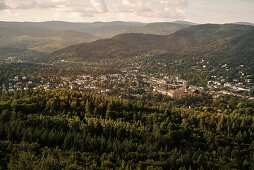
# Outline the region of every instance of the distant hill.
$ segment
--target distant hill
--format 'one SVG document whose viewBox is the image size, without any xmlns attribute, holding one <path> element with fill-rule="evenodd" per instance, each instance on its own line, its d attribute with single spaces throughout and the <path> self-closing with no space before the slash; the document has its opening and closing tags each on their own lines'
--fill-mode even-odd
<svg viewBox="0 0 254 170">
<path fill-rule="evenodd" d="M 187 21 L 175 20 L 177 21 L 171 22 L 173 23 L 184 24 L 193 25 L 197 25 L 199 24 Z"/>
<path fill-rule="evenodd" d="M 83 23 L 75 23 L 59 21 L 48 21 L 46 22 L 0 22 L 0 27 L 2 23 L 3 24 L 6 24 L 14 26 L 25 27 L 30 27 L 40 29 L 44 29 L 58 31 L 62 31 L 71 30 L 79 32 L 83 32 L 91 34 L 100 38 L 110 38 L 116 35 L 124 33 L 149 33 L 161 35 L 162 33 L 163 35 L 173 33 L 178 30 L 189 26 L 193 24 L 192 23 L 186 22 L 179 23 L 169 22 L 159 23 L 161 22 L 156 23 L 152 23 L 130 22 L 115 21 L 113 22 L 105 22 Z"/>
<path fill-rule="evenodd" d="M 220 24 L 205 24 L 201 25 L 195 25 L 185 29 L 180 30 L 173 34 L 168 36 L 168 41 L 172 44 L 169 44 L 168 48 L 170 49 L 174 48 L 180 50 L 188 48 L 199 47 L 206 46 L 212 43 L 215 43 L 221 40 L 225 39 L 229 39 L 242 34 L 251 30 L 253 30 L 253 27 L 249 26 L 242 25 L 228 24 L 218 25 Z"/>
<path fill-rule="evenodd" d="M 246 22 L 236 22 L 235 24 L 243 25 L 247 25 L 254 26 L 254 23 Z"/>
<path fill-rule="evenodd" d="M 159 53 L 167 53 L 175 54 L 182 57 L 182 59 L 187 58 L 209 56 L 211 61 L 213 57 L 220 60 L 217 61 L 222 61 L 229 58 L 237 58 L 243 59 L 243 55 L 247 54 L 252 56 L 251 61 L 253 61 L 254 47 L 253 39 L 254 33 L 253 35 L 254 28 L 251 26 L 231 24 L 220 25 L 212 24 L 207 24 L 203 25 L 196 25 L 182 29 L 170 35 L 160 35 L 142 34 L 132 33 L 119 35 L 109 39 L 100 40 L 90 43 L 85 43 L 68 47 L 52 53 L 46 57 L 51 61 L 55 61 L 63 59 L 76 61 L 93 60 L 105 58 L 121 58 L 130 57 L 147 53 L 155 50 Z"/>
<path fill-rule="evenodd" d="M 48 21 L 44 22 L 24 22 L 18 23 L 22 25 L 36 27 L 49 29 L 53 30 L 58 31 L 72 30 L 80 32 L 84 32 L 88 31 L 89 32 L 93 30 L 91 29 L 97 29 L 104 26 L 127 26 L 125 27 L 132 26 L 141 26 L 145 25 L 145 23 L 137 22 L 124 22 L 120 21 L 108 22 L 95 22 L 91 23 L 87 22 L 73 22 L 55 21 Z"/>
<path fill-rule="evenodd" d="M 130 22 L 131 23 L 125 22 L 113 22 L 111 23 L 93 23 L 91 27 L 93 27 L 93 29 L 89 28 L 85 29 L 85 31 L 96 36 L 103 38 L 110 38 L 116 35 L 126 33 L 139 33 L 148 34 L 165 35 L 173 33 L 181 29 L 186 28 L 190 26 L 190 24 L 183 24 L 177 23 L 165 22 L 147 23 L 149 24 Z"/>
<path fill-rule="evenodd" d="M 124 22 L 120 21 L 110 22 L 79 23 L 74 23 L 58 21 L 49 21 L 47 22 L 0 22 L 0 46 L 3 52 L 0 51 L 0 57 L 19 56 L 29 56 L 28 54 L 34 55 L 34 52 L 41 53 L 49 53 L 67 46 L 84 42 L 91 42 L 101 38 L 111 38 L 119 34 L 128 33 L 141 33 L 150 34 L 165 35 L 173 33 L 179 30 L 190 26 L 189 24 L 169 23 L 149 23 L 149 24 L 137 22 Z M 27 51 L 34 51 L 31 53 L 27 53 Z"/>
<path fill-rule="evenodd" d="M 192 25 L 188 24 L 176 23 L 166 22 L 158 22 L 154 23 L 150 23 L 143 26 L 137 27 L 129 30 L 130 33 L 138 33 L 149 34 L 166 35 L 174 33 L 177 31 L 188 27 Z"/>
<path fill-rule="evenodd" d="M 76 60 L 80 60 L 95 58 L 127 56 L 132 56 L 154 50 L 160 50 L 163 52 L 190 50 L 195 47 L 196 48 L 207 46 L 212 43 L 220 42 L 225 39 L 229 39 L 245 31 L 253 28 L 253 27 L 240 24 L 232 24 L 218 25 L 214 24 L 196 25 L 194 23 L 183 21 L 150 23 L 130 22 L 124 22 L 120 21 L 110 22 L 79 23 L 75 23 L 56 21 L 50 21 L 46 22 L 0 22 L 0 47 L 3 52 L 0 51 L 0 57 L 21 56 L 29 56 L 34 57 L 34 53 L 39 54 L 46 54 L 57 50 L 61 50 L 50 55 L 49 59 L 66 58 L 71 58 L 75 55 Z M 63 46 L 68 48 L 63 49 L 66 54 L 61 54 Z M 84 43 L 84 44 L 67 47 L 68 46 L 75 44 Z M 101 38 L 109 38 L 104 40 L 95 41 Z M 91 43 L 86 43 L 94 41 L 96 42 Z M 120 34 L 124 35 L 116 36 Z"/>
<path fill-rule="evenodd" d="M 96 59 L 105 58 L 124 57 L 128 57 L 137 55 L 143 52 L 146 52 L 150 50 L 154 50 L 160 48 L 162 48 L 163 44 L 162 38 L 166 38 L 166 36 L 148 34 L 130 33 L 118 35 L 113 38 L 109 39 L 98 40 L 94 42 L 90 43 L 85 43 L 71 46 L 55 52 L 49 55 L 51 60 L 60 59 L 73 59 L 77 60 Z"/>
<path fill-rule="evenodd" d="M 61 31 L 57 31 L 44 28 L 34 27 L 25 24 L 0 22 L 0 47 L 8 49 L 14 49 L 12 48 L 27 50 L 32 50 L 44 53 L 51 52 L 64 47 L 74 44 L 84 42 L 94 41 L 98 38 L 90 34 L 83 32 L 79 32 L 71 30 Z"/>
</svg>

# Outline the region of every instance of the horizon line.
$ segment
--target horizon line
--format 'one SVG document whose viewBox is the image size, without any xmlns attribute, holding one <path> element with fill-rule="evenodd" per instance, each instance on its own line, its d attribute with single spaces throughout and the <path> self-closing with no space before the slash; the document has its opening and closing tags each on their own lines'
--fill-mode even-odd
<svg viewBox="0 0 254 170">
<path fill-rule="evenodd" d="M 54 22 L 58 22 L 75 23 L 112 23 L 116 22 L 131 23 L 142 23 L 146 24 L 153 23 L 169 23 L 184 24 L 185 21 L 187 23 L 200 25 L 205 24 L 229 24 L 242 23 L 254 24 L 254 23 L 246 21 L 229 22 L 221 23 L 209 23 L 211 22 L 203 23 L 198 23 L 187 20 L 182 20 L 166 21 L 161 21 L 149 22 L 133 21 L 114 20 L 110 21 L 101 21 L 85 22 L 77 22 L 73 21 L 59 20 L 53 20 L 37 21 L 18 21 L 4 20 L 0 20 L 0 22 L 5 22 L 28 23 L 28 22 L 33 23 L 39 23 Z M 182 21 L 183 23 L 181 23 Z"/>
</svg>

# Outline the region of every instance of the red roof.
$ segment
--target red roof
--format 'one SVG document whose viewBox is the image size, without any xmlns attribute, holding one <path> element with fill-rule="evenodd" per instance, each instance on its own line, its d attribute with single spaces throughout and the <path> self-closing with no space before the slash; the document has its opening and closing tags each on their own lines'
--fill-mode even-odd
<svg viewBox="0 0 254 170">
<path fill-rule="evenodd" d="M 178 93 L 174 90 L 170 90 L 169 92 L 173 94 L 174 94 Z"/>
<path fill-rule="evenodd" d="M 185 96 L 185 93 L 183 92 L 178 92 L 180 93 L 176 93 L 176 95 L 183 96 Z"/>
</svg>

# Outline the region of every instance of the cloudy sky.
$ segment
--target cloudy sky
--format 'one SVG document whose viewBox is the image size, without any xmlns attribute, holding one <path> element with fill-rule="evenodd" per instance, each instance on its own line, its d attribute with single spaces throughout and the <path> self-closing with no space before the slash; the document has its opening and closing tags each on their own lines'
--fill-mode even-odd
<svg viewBox="0 0 254 170">
<path fill-rule="evenodd" d="M 150 22 L 183 20 L 201 23 L 225 23 L 242 21 L 254 23 L 254 0 L 0 0 L 0 20 L 5 21 L 47 21 L 56 20 L 78 22 L 109 21 L 133 21 Z"/>
</svg>

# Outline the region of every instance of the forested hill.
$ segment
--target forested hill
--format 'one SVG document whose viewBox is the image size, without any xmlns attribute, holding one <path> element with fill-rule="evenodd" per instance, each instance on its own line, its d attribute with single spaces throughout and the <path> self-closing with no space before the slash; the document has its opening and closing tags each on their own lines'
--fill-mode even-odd
<svg viewBox="0 0 254 170">
<path fill-rule="evenodd" d="M 130 100 L 101 96 L 91 93 L 80 93 L 61 89 L 49 91 L 38 90 L 34 91 L 24 91 L 13 94 L 0 94 L 0 169 L 130 169 L 231 169 L 253 169 L 254 137 L 254 121 L 253 117 L 254 109 L 254 102 L 230 96 L 215 100 L 205 94 L 200 97 L 190 97 L 178 100 L 172 100 L 166 97 L 154 96 L 144 96 L 140 99 Z"/>
<path fill-rule="evenodd" d="M 13 56 L 12 52 L 17 55 L 21 55 L 23 54 L 16 53 L 12 48 L 27 50 L 32 50 L 45 53 L 51 52 L 76 43 L 89 42 L 99 39 L 92 35 L 85 32 L 80 32 L 72 30 L 53 30 L 45 28 L 35 26 L 30 26 L 29 24 L 21 23 L 16 23 L 0 22 L 0 48 L 4 49 L 10 53 L 3 54 L 0 50 L 0 56 Z"/>
<path fill-rule="evenodd" d="M 58 51 L 54 52 L 48 56 L 50 60 L 66 59 L 71 60 L 78 60 L 80 61 L 90 59 L 112 58 L 119 57 L 129 57 L 137 55 L 144 52 L 148 52 L 149 50 L 162 49 L 165 44 L 167 37 L 158 35 L 147 34 L 129 33 L 121 34 L 109 39 L 98 40 L 94 42 L 90 43 L 85 43 L 77 45 L 70 46 Z"/>
<path fill-rule="evenodd" d="M 193 25 L 193 23 L 184 22 L 180 23 L 168 22 L 144 23 L 136 22 L 123 22 L 119 21 L 111 22 L 78 23 L 64 22 L 59 21 L 39 22 L 4 22 L 0 21 L 0 57 L 4 60 L 13 57 L 17 60 L 30 61 L 33 57 L 42 55 L 47 54 L 71 45 L 87 42 L 91 42 L 99 39 L 106 38 L 111 38 L 119 34 L 128 33 L 140 33 L 151 34 L 166 35 L 175 32 L 179 30 Z"/>
<path fill-rule="evenodd" d="M 29 28 L 35 28 L 52 30 L 57 31 L 62 31 L 71 30 L 81 32 L 85 32 L 100 38 L 109 38 L 119 34 L 126 33 L 146 33 L 162 35 L 173 33 L 179 30 L 196 24 L 193 23 L 181 21 L 171 22 L 158 22 L 152 23 L 130 22 L 124 22 L 120 21 L 106 22 L 83 23 L 77 23 L 57 21 L 37 22 L 1 22 L 0 20 L 0 26 L 7 25 L 15 26 L 20 28 L 24 27 Z"/>
<path fill-rule="evenodd" d="M 172 46 L 178 47 L 179 50 L 184 49 L 182 48 L 199 47 L 206 46 L 212 43 L 215 43 L 219 41 L 233 38 L 248 33 L 251 35 L 251 32 L 248 31 L 254 31 L 254 27 L 250 26 L 241 25 L 227 24 L 222 25 L 214 24 L 206 24 L 202 25 L 197 25 L 184 29 L 177 31 L 175 34 L 169 35 L 167 39 L 170 43 L 167 47 L 171 50 Z M 247 42 L 242 42 L 245 43 Z"/>
<path fill-rule="evenodd" d="M 233 51 L 235 56 L 238 52 L 253 53 L 254 45 L 249 42 L 253 40 L 253 36 L 254 27 L 250 26 L 233 24 L 218 25 L 208 24 L 203 25 L 196 25 L 180 30 L 173 34 L 162 36 L 164 35 L 138 34 L 122 34 L 109 39 L 100 40 L 90 43 L 85 43 L 77 45 L 74 45 L 52 53 L 45 58 L 50 61 L 55 61 L 64 59 L 69 60 L 83 61 L 85 60 L 106 58 L 129 57 L 142 54 L 156 50 L 158 54 L 160 53 L 173 53 L 180 54 L 183 56 L 191 56 L 189 55 L 200 56 L 209 55 L 215 52 L 217 56 L 228 50 Z"/>
</svg>

